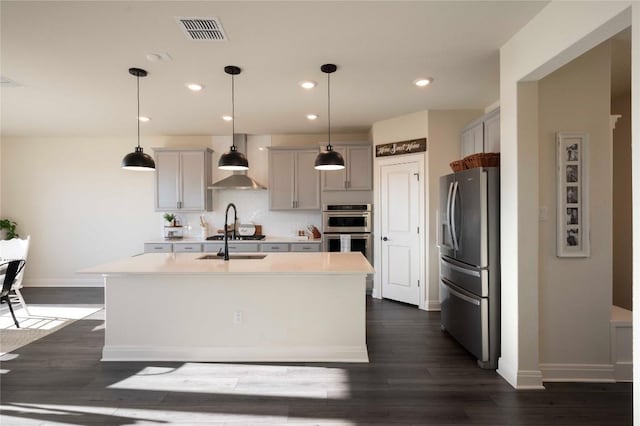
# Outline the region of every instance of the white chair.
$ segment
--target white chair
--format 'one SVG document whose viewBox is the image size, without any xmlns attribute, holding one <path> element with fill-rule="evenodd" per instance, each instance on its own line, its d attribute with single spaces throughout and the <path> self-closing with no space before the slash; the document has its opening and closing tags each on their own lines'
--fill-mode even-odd
<svg viewBox="0 0 640 426">
<path fill-rule="evenodd" d="M 0 260 L 11 260 L 24 259 L 26 262 L 30 240 L 30 235 L 24 239 L 14 238 L 10 240 L 0 240 Z M 17 276 L 11 290 L 14 291 L 26 314 L 30 315 L 29 311 L 20 290 L 22 288 L 22 284 L 25 268 L 23 268 Z"/>
</svg>

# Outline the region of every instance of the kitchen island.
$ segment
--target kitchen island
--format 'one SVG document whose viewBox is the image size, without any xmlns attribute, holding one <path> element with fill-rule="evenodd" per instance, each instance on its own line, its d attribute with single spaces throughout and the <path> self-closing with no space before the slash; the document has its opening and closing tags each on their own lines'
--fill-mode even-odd
<svg viewBox="0 0 640 426">
<path fill-rule="evenodd" d="M 365 335 L 365 279 L 373 270 L 362 253 L 319 252 L 315 253 L 245 253 L 233 255 L 228 262 L 204 253 L 149 253 L 82 270 L 80 273 L 103 275 L 105 282 L 106 327 L 102 361 L 213 361 L 236 362 L 368 362 Z"/>
</svg>

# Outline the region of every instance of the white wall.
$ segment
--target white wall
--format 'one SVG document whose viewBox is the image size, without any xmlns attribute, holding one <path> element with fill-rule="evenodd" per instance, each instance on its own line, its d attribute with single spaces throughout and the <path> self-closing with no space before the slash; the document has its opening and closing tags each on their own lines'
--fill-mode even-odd
<svg viewBox="0 0 640 426">
<path fill-rule="evenodd" d="M 378 185 L 380 173 L 380 169 L 375 158 L 375 146 L 387 143 L 428 137 L 429 111 L 421 111 L 414 113 L 377 122 L 372 125 L 372 137 L 374 149 L 373 169 L 374 177 L 373 197 L 374 201 L 374 211 L 380 212 L 380 190 Z M 423 232 L 420 257 L 423 259 L 419 278 L 420 282 L 426 282 L 425 278 L 429 272 L 425 270 L 428 266 L 426 240 Z M 374 268 L 379 271 L 381 267 L 381 246 L 379 238 L 374 238 Z M 381 297 L 381 284 L 380 273 L 375 273 L 374 278 L 372 297 Z M 411 154 L 406 157 L 423 159 L 423 164 L 428 164 L 429 146 L 430 141 L 427 139 L 427 152 Z M 426 296 L 428 292 L 422 286 L 419 307 L 427 309 Z M 374 218 L 374 235 L 380 235 L 380 215 L 376 214 Z M 425 185 L 425 192 L 422 196 L 421 204 L 426 202 L 428 195 L 427 191 L 428 185 Z M 425 218 L 421 217 L 420 229 L 425 229 Z M 426 175 L 429 170 L 425 170 Z M 425 206 L 425 211 L 429 207 Z"/>
<path fill-rule="evenodd" d="M 439 252 L 437 247 L 439 199 L 439 177 L 452 173 L 449 163 L 454 160 L 460 159 L 461 153 L 461 128 L 483 115 L 483 110 L 428 110 L 428 142 L 427 189 L 428 204 L 427 219 L 428 223 L 427 234 L 428 283 L 427 306 L 429 310 L 440 310 L 439 289 Z"/>
<path fill-rule="evenodd" d="M 538 196 L 537 146 L 532 141 L 519 139 L 519 83 L 525 80 L 536 81 L 620 31 L 631 23 L 628 8 L 633 2 L 566 2 L 554 1 L 547 6 L 502 47 L 500 53 L 501 158 L 501 241 L 502 263 L 501 355 L 498 372 L 516 388 L 541 388 L 542 382 L 538 354 L 538 307 L 537 296 L 537 273 L 531 273 L 532 268 L 537 271 L 537 264 L 531 266 L 532 259 L 537 259 L 538 247 L 537 227 L 530 224 L 537 223 L 538 209 Z"/>
<path fill-rule="evenodd" d="M 613 373 L 610 363 L 609 348 L 612 290 L 612 137 L 610 129 L 610 69 L 611 47 L 609 42 L 605 42 L 542 79 L 538 82 L 539 96 L 539 204 L 548 209 L 548 220 L 539 223 L 539 284 L 540 364 L 544 381 L 611 380 Z M 556 253 L 556 146 L 555 135 L 556 131 L 580 131 L 589 134 L 589 162 L 588 167 L 589 205 L 582 207 L 589 210 L 591 253 L 588 258 L 557 258 Z"/>
<path fill-rule="evenodd" d="M 631 92 L 613 99 L 611 113 L 621 115 L 616 124 L 613 133 L 613 263 L 613 304 L 631 310 L 632 306 L 632 236 L 630 231 L 632 227 L 632 193 L 631 189 L 632 179 L 631 173 L 632 169 L 631 158 Z"/>
<path fill-rule="evenodd" d="M 96 285 L 102 281 L 74 274 L 79 269 L 142 252 L 143 242 L 161 238 L 163 221 L 161 212 L 154 212 L 154 173 L 125 171 L 120 168 L 122 157 L 136 146 L 136 138 L 18 138 L 4 137 L 1 148 L 1 189 L 2 215 L 18 222 L 18 231 L 22 236 L 31 235 L 32 240 L 25 278 L 25 285 Z M 268 191 L 251 191 L 231 190 L 214 192 L 214 212 L 204 213 L 212 231 L 224 226 L 224 209 L 231 200 L 237 205 L 240 221 L 245 222 L 251 221 L 263 225 L 263 232 L 271 236 L 293 236 L 297 230 L 312 224 L 320 228 L 320 212 L 268 212 Z M 144 137 L 141 143 L 146 152 L 152 154 L 152 147 L 177 146 L 212 147 L 214 165 L 231 144 L 231 136 L 175 136 L 171 137 Z M 264 184 L 268 184 L 267 151 L 258 149 L 271 145 L 271 136 L 248 136 L 247 151 L 252 177 Z M 184 214 L 182 220 L 192 226 L 194 234 L 199 235 L 199 214 Z M 214 168 L 214 181 L 228 173 Z M 353 139 L 364 136 L 359 134 Z"/>
<path fill-rule="evenodd" d="M 424 263 L 420 280 L 427 283 L 421 302 L 421 307 L 428 310 L 440 310 L 439 291 L 439 257 L 437 245 L 437 221 L 439 205 L 439 177 L 452 172 L 449 166 L 450 162 L 460 158 L 460 138 L 461 130 L 466 124 L 483 115 L 483 110 L 432 110 L 414 113 L 375 123 L 372 128 L 374 146 L 391 142 L 427 137 L 427 150 L 423 156 L 425 167 L 424 183 L 425 187 L 424 198 L 425 213 L 421 227 L 425 229 L 421 255 Z M 380 265 L 380 242 L 376 238 L 375 243 L 376 265 Z M 374 203 L 379 204 L 379 188 L 374 187 Z M 378 181 L 379 171 L 374 158 L 374 182 Z M 374 283 L 375 288 L 380 290 L 379 274 Z M 374 291 L 374 295 L 379 296 L 379 291 Z M 379 227 L 379 217 L 375 222 Z M 412 154 L 413 158 L 421 154 Z M 378 227 L 376 234 L 380 232 Z"/>
</svg>

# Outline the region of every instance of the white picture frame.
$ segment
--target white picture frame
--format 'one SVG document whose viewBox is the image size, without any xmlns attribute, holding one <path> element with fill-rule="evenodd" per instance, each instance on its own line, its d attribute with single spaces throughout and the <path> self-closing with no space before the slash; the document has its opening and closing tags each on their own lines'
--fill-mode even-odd
<svg viewBox="0 0 640 426">
<path fill-rule="evenodd" d="M 587 133 L 579 132 L 556 132 L 557 194 L 557 257 L 590 257 L 589 189 L 589 142 Z"/>
</svg>

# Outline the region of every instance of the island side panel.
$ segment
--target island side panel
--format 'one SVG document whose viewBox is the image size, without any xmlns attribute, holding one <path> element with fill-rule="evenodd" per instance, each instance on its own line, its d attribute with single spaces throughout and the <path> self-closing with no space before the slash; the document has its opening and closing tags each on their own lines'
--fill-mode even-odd
<svg viewBox="0 0 640 426">
<path fill-rule="evenodd" d="M 368 362 L 366 344 L 365 275 L 340 275 L 332 274 L 304 275 L 282 274 L 258 275 L 143 275 L 111 276 L 107 278 L 105 307 L 107 317 L 103 361 L 148 361 L 309 362 Z"/>
</svg>

